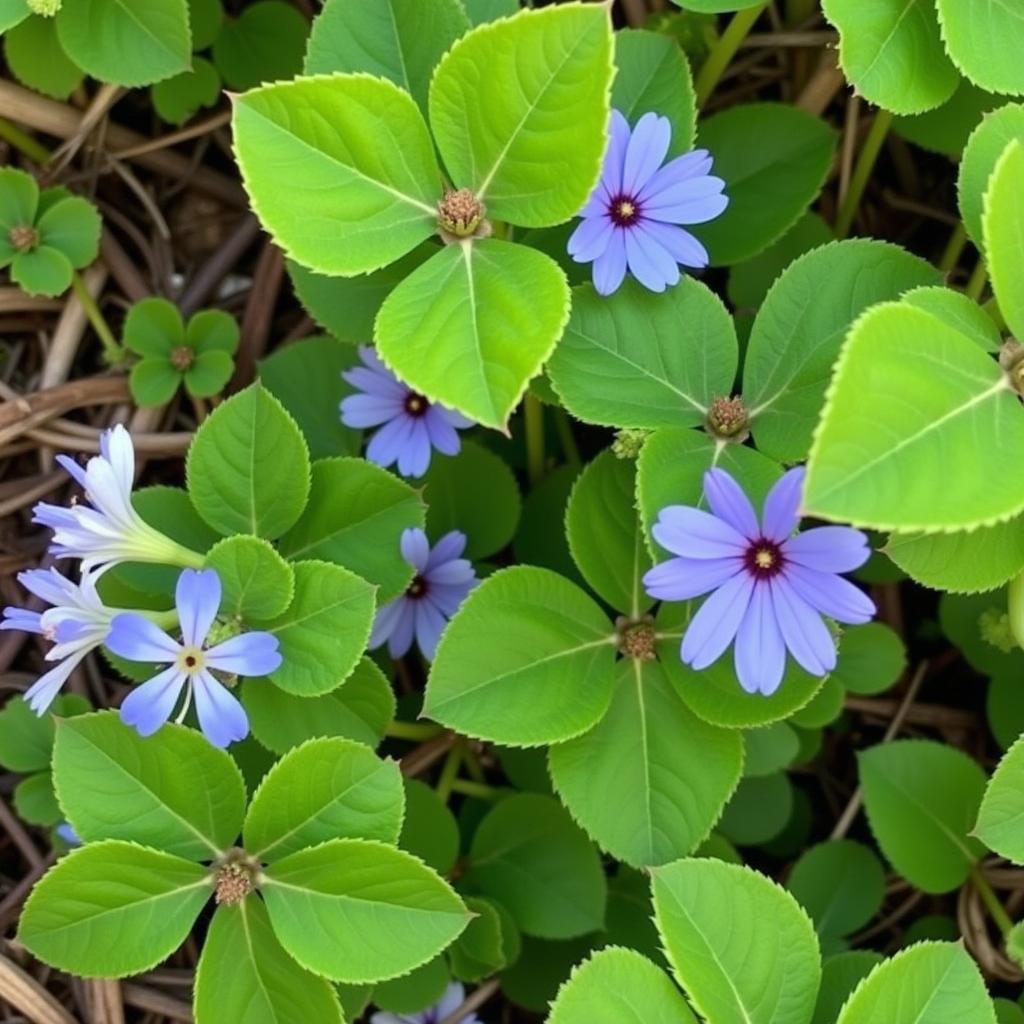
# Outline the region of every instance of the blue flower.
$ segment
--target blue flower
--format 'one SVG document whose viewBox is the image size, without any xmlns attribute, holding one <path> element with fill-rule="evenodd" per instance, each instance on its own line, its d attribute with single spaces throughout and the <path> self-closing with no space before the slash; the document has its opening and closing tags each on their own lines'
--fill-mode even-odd
<svg viewBox="0 0 1024 1024">
<path fill-rule="evenodd" d="M 58 663 L 37 680 L 24 695 L 30 707 L 40 716 L 45 713 L 72 672 L 90 652 L 105 643 L 113 617 L 120 611 L 105 607 L 98 594 L 92 577 L 84 577 L 79 585 L 52 569 L 29 570 L 18 574 L 18 580 L 30 593 L 53 606 L 42 612 L 16 607 L 5 607 L 0 630 L 19 630 L 41 635 L 53 642 L 53 646 L 45 655 L 46 661 Z"/>
<path fill-rule="evenodd" d="M 370 1024 L 439 1024 L 457 1010 L 465 1000 L 465 993 L 462 984 L 453 981 L 448 986 L 438 1002 L 434 1005 L 420 1012 L 403 1014 L 396 1014 L 388 1012 L 375 1012 L 370 1019 Z M 482 1024 L 474 1012 L 461 1019 L 461 1024 Z"/>
<path fill-rule="evenodd" d="M 403 595 L 383 605 L 377 613 L 369 644 L 372 650 L 387 641 L 389 652 L 393 658 L 401 657 L 411 648 L 414 637 L 424 657 L 431 660 L 444 627 L 472 588 L 479 582 L 469 561 L 461 557 L 466 543 L 466 536 L 457 530 L 448 533 L 431 549 L 425 532 L 417 527 L 403 530 L 400 547 L 403 558 L 414 568 L 416 575 Z"/>
<path fill-rule="evenodd" d="M 720 215 L 728 204 L 722 179 L 709 175 L 713 160 L 706 150 L 694 150 L 663 165 L 671 140 L 670 120 L 652 113 L 643 114 L 632 132 L 624 115 L 613 109 L 610 136 L 599 181 L 581 213 L 583 219 L 568 241 L 568 252 L 577 263 L 593 263 L 593 282 L 598 294 L 611 295 L 623 282 L 627 268 L 644 287 L 659 293 L 680 280 L 679 265 L 698 269 L 708 266 L 708 252 L 695 237 L 678 225 L 706 223 Z"/>
<path fill-rule="evenodd" d="M 220 579 L 214 570 L 184 570 L 179 577 L 176 590 L 176 605 L 182 636 L 180 644 L 147 618 L 132 612 L 115 616 L 106 645 L 115 654 L 133 661 L 165 663 L 171 666 L 133 690 L 120 706 L 121 719 L 144 736 L 152 735 L 170 718 L 183 688 L 188 686 L 185 701 L 177 720 L 181 722 L 193 696 L 201 729 L 213 746 L 223 747 L 248 735 L 248 720 L 243 707 L 211 670 L 233 675 L 262 676 L 275 671 L 282 663 L 277 637 L 268 632 L 253 632 L 236 635 L 210 648 L 203 647 L 219 610 L 222 593 Z"/>
<path fill-rule="evenodd" d="M 70 847 L 74 848 L 83 845 L 82 840 L 68 822 L 64 821 L 56 826 L 55 831 L 57 835 Z"/>
<path fill-rule="evenodd" d="M 871 555 L 864 533 L 841 525 L 817 528 L 792 536 L 798 525 L 804 468 L 791 469 L 773 486 L 766 499 L 760 523 L 746 494 L 726 471 L 715 468 L 704 474 L 704 491 L 711 513 L 687 505 L 663 508 L 651 532 L 660 545 L 678 556 L 654 567 L 643 578 L 649 596 L 660 600 L 685 601 L 711 593 L 689 623 L 681 648 L 682 662 L 699 671 L 716 661 L 734 640 L 735 673 L 746 692 L 770 695 L 776 691 L 784 674 L 787 651 L 807 672 L 821 677 L 836 667 L 836 644 L 822 616 L 847 624 L 869 622 L 877 609 L 863 592 L 837 574 L 858 569 Z"/>
<path fill-rule="evenodd" d="M 384 365 L 370 346 L 359 346 L 359 354 L 364 366 L 345 371 L 342 375 L 359 393 L 345 397 L 340 404 L 342 422 L 347 426 L 358 429 L 381 426 L 370 441 L 366 451 L 366 458 L 384 468 L 397 462 L 399 474 L 409 477 L 421 477 L 428 469 L 433 449 L 450 456 L 459 453 L 461 443 L 457 431 L 472 426 L 473 421 L 444 406 L 430 401 L 401 382 Z"/>
</svg>

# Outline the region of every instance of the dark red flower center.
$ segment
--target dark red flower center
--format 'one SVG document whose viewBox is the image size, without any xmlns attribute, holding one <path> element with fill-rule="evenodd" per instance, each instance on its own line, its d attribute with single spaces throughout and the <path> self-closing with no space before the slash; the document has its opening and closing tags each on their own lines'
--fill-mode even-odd
<svg viewBox="0 0 1024 1024">
<path fill-rule="evenodd" d="M 411 392 L 406 396 L 404 404 L 405 412 L 410 416 L 419 418 L 425 415 L 430 407 L 430 403 L 424 396 L 414 392 Z"/>
<path fill-rule="evenodd" d="M 617 227 L 630 227 L 640 219 L 642 212 L 640 204 L 635 197 L 624 194 L 619 194 L 612 198 L 608 207 L 609 216 Z"/>
<path fill-rule="evenodd" d="M 774 542 L 762 537 L 750 545 L 745 556 L 746 568 L 756 579 L 770 579 L 779 573 L 784 565 L 784 557 L 780 547 Z"/>
<path fill-rule="evenodd" d="M 428 581 L 422 576 L 417 574 L 412 581 L 406 591 L 406 597 L 414 600 L 418 600 L 426 596 L 428 589 Z"/>
</svg>

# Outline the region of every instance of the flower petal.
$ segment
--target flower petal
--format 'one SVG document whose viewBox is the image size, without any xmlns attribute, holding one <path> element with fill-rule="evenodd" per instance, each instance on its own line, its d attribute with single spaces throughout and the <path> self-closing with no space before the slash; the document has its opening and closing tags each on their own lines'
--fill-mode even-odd
<svg viewBox="0 0 1024 1024">
<path fill-rule="evenodd" d="M 424 418 L 409 419 L 411 425 L 408 440 L 399 453 L 397 465 L 398 471 L 402 476 L 414 478 L 421 477 L 429 468 L 432 452 L 431 440 Z"/>
<path fill-rule="evenodd" d="M 430 553 L 429 541 L 424 531 L 417 527 L 404 529 L 400 539 L 400 551 L 404 560 L 412 566 L 420 574 L 426 570 Z"/>
<path fill-rule="evenodd" d="M 201 730 L 212 745 L 221 748 L 227 747 L 230 743 L 240 741 L 248 735 L 249 725 L 245 710 L 231 692 L 208 672 L 204 671 L 193 679 L 195 706 Z"/>
<path fill-rule="evenodd" d="M 349 395 L 342 400 L 339 407 L 341 419 L 344 425 L 356 429 L 375 427 L 403 415 L 404 407 L 402 400 L 365 393 Z"/>
<path fill-rule="evenodd" d="M 695 670 L 706 668 L 719 658 L 735 637 L 749 603 L 755 582 L 747 573 L 740 573 L 730 579 L 706 599 L 691 621 L 681 644 L 681 657 L 683 662 Z"/>
<path fill-rule="evenodd" d="M 216 571 L 212 569 L 202 570 L 185 569 L 180 574 L 177 582 L 175 599 L 184 645 L 198 647 L 202 646 L 219 610 L 222 596 L 221 582 Z"/>
<path fill-rule="evenodd" d="M 591 262 L 604 252 L 611 238 L 614 228 L 614 224 L 610 217 L 603 211 L 598 215 L 585 218 L 576 228 L 568 240 L 567 250 L 576 263 L 586 263 Z"/>
<path fill-rule="evenodd" d="M 835 574 L 819 572 L 799 565 L 789 564 L 785 569 L 785 575 L 799 595 L 817 611 L 844 624 L 856 625 L 868 622 L 876 615 L 877 609 L 869 596 L 852 583 Z"/>
<path fill-rule="evenodd" d="M 805 471 L 802 466 L 787 471 L 776 483 L 769 492 L 764 503 L 763 516 L 763 532 L 766 537 L 780 544 L 791 536 L 799 522 L 799 507 L 801 502 Z"/>
<path fill-rule="evenodd" d="M 432 584 L 427 595 L 427 599 L 437 606 L 441 613 L 448 618 L 454 615 L 471 590 L 480 582 L 475 577 L 467 584 Z"/>
<path fill-rule="evenodd" d="M 461 441 L 458 433 L 454 426 L 443 416 L 437 407 L 431 407 L 423 418 L 431 446 L 443 455 L 452 456 L 457 455 L 461 448 Z"/>
<path fill-rule="evenodd" d="M 401 613 L 396 619 L 393 627 L 388 638 L 388 651 L 392 658 L 398 658 L 404 656 L 412 646 L 414 635 L 416 615 L 415 611 L 417 602 L 407 599 L 401 599 Z"/>
<path fill-rule="evenodd" d="M 665 223 L 694 225 L 709 222 L 720 216 L 729 205 L 729 198 L 720 191 L 724 183 L 718 178 L 708 177 L 689 182 L 675 190 L 666 190 L 656 203 L 644 206 L 644 217 Z M 692 194 L 685 194 L 692 189 Z"/>
<path fill-rule="evenodd" d="M 745 537 L 730 524 L 705 511 L 689 506 L 668 506 L 660 511 L 658 520 L 651 529 L 654 539 L 663 547 L 675 554 L 694 559 L 717 559 L 743 556 L 749 545 Z"/>
<path fill-rule="evenodd" d="M 642 204 L 656 201 L 664 190 L 674 187 L 683 182 L 706 175 L 713 165 L 713 159 L 706 149 L 698 149 L 673 159 L 660 168 L 648 181 L 637 197 Z"/>
<path fill-rule="evenodd" d="M 601 295 L 611 295 L 620 287 L 625 277 L 627 265 L 625 234 L 624 229 L 618 228 L 613 231 L 607 247 L 593 262 L 592 273 L 595 290 Z"/>
<path fill-rule="evenodd" d="M 133 487 L 135 468 L 134 449 L 130 433 L 121 423 L 108 430 L 100 436 L 101 455 L 110 465 L 121 490 L 125 493 L 129 493 Z"/>
<path fill-rule="evenodd" d="M 443 995 L 434 1008 L 435 1015 L 438 1021 L 444 1020 L 448 1016 L 455 1012 L 462 1004 L 465 998 L 465 991 L 463 985 L 456 981 L 451 981 L 447 987 Z"/>
<path fill-rule="evenodd" d="M 454 530 L 441 537 L 431 550 L 424 567 L 424 571 L 428 572 L 448 561 L 460 558 L 464 552 L 467 540 L 466 536 L 462 531 Z"/>
<path fill-rule="evenodd" d="M 404 413 L 384 424 L 370 440 L 365 453 L 366 459 L 382 467 L 387 468 L 398 460 L 405 448 L 410 443 L 414 420 Z"/>
<path fill-rule="evenodd" d="M 682 228 L 675 225 L 662 223 L 655 220 L 643 220 L 643 228 L 646 234 L 656 239 L 678 264 L 689 268 L 700 269 L 707 267 L 709 262 L 709 256 L 705 247 L 691 234 Z"/>
<path fill-rule="evenodd" d="M 84 658 L 90 648 L 85 648 L 66 658 L 43 675 L 25 692 L 24 697 L 29 706 L 38 716 L 42 716 L 49 707 L 72 672 Z"/>
<path fill-rule="evenodd" d="M 626 155 L 631 139 L 631 132 L 628 122 L 622 113 L 614 108 L 611 112 L 608 142 L 604 158 L 601 177 L 601 182 L 607 190 L 610 198 L 620 193 L 623 186 L 623 172 Z"/>
<path fill-rule="evenodd" d="M 427 660 L 433 660 L 438 641 L 447 621 L 437 608 L 429 600 L 420 600 L 415 603 L 415 626 L 416 640 L 421 652 Z"/>
<path fill-rule="evenodd" d="M 105 644 L 113 653 L 133 661 L 146 662 L 173 662 L 180 652 L 181 646 L 153 622 L 134 612 L 126 612 L 115 616 L 112 621 L 110 631 Z"/>
<path fill-rule="evenodd" d="M 441 404 L 434 404 L 432 407 L 433 412 L 442 417 L 452 426 L 457 429 L 466 429 L 475 426 L 475 421 L 455 410 Z"/>
<path fill-rule="evenodd" d="M 820 676 L 827 674 L 834 668 L 837 660 L 835 642 L 819 613 L 804 598 L 800 596 L 783 575 L 777 575 L 770 582 L 773 607 L 786 646 L 798 663 L 809 673 Z"/>
<path fill-rule="evenodd" d="M 756 541 L 760 535 L 760 531 L 755 510 L 742 488 L 728 472 L 719 468 L 713 468 L 704 473 L 704 493 L 712 513 L 719 519 L 725 521 L 750 541 Z"/>
<path fill-rule="evenodd" d="M 626 150 L 623 168 L 622 191 L 628 195 L 635 196 L 652 177 L 665 160 L 671 140 L 671 124 L 668 118 L 649 112 L 641 117 L 634 127 Z"/>
<path fill-rule="evenodd" d="M 659 293 L 678 282 L 680 273 L 677 263 L 653 235 L 646 232 L 642 222 L 625 231 L 625 242 L 628 266 L 630 271 L 642 285 L 652 292 Z"/>
<path fill-rule="evenodd" d="M 206 654 L 206 663 L 210 668 L 247 677 L 255 677 L 267 675 L 279 668 L 283 660 L 279 650 L 279 640 L 273 633 L 256 631 L 246 633 L 233 637 L 210 649 Z"/>
<path fill-rule="evenodd" d="M 787 561 L 821 572 L 836 573 L 853 571 L 863 565 L 871 555 L 867 536 L 859 530 L 842 526 L 825 526 L 811 529 L 786 540 L 781 547 Z"/>
<path fill-rule="evenodd" d="M 383 644 L 390 636 L 394 630 L 400 617 L 403 613 L 405 605 L 409 603 L 405 597 L 399 597 L 381 606 L 376 613 L 368 645 L 369 650 L 375 649 Z"/>
<path fill-rule="evenodd" d="M 136 729 L 141 736 L 146 737 L 153 734 L 169 720 L 186 680 L 186 675 L 175 666 L 171 666 L 131 691 L 121 704 L 120 716 L 123 723 Z"/>
<path fill-rule="evenodd" d="M 778 623 L 776 619 L 769 586 L 758 582 L 754 587 L 751 599 L 737 633 L 734 650 L 734 662 L 738 680 L 747 693 L 761 693 L 768 697 L 777 690 L 784 675 L 786 650 Z"/>
<path fill-rule="evenodd" d="M 644 575 L 643 581 L 647 594 L 652 598 L 665 601 L 681 601 L 693 599 L 718 588 L 744 567 L 742 558 L 696 559 L 677 557 L 655 566 Z"/>
<path fill-rule="evenodd" d="M 475 575 L 472 563 L 466 559 L 454 559 L 441 563 L 430 569 L 424 574 L 431 585 L 463 585 L 472 581 Z"/>
</svg>

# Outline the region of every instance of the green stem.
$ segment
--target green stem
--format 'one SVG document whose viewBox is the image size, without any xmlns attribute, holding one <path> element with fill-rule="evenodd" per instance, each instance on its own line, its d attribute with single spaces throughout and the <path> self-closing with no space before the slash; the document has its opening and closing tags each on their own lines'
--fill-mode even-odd
<svg viewBox="0 0 1024 1024">
<path fill-rule="evenodd" d="M 882 146 L 891 126 L 893 115 L 886 110 L 879 110 L 875 116 L 856 163 L 847 193 L 844 199 L 836 221 L 835 229 L 836 237 L 842 239 L 848 235 Z"/>
<path fill-rule="evenodd" d="M 1024 571 L 1012 579 L 1008 587 L 1008 619 L 1011 632 L 1018 645 L 1024 648 Z"/>
<path fill-rule="evenodd" d="M 938 269 L 944 274 L 948 274 L 957 264 L 966 246 L 968 238 L 965 226 L 961 220 L 956 226 L 949 240 L 938 265 Z"/>
<path fill-rule="evenodd" d="M 502 794 L 499 790 L 488 785 L 464 779 L 456 779 L 452 782 L 451 791 L 489 801 L 496 801 L 500 799 Z"/>
<path fill-rule="evenodd" d="M 984 303 L 983 308 L 997 326 L 1001 333 L 1009 333 L 1009 329 L 998 303 L 994 296 Z"/>
<path fill-rule="evenodd" d="M 768 4 L 760 3 L 755 6 L 736 13 L 713 47 L 698 74 L 695 85 L 696 100 L 698 108 L 703 106 L 714 90 L 744 40 Z"/>
<path fill-rule="evenodd" d="M 436 793 L 443 802 L 447 802 L 454 786 L 462 760 L 463 750 L 462 743 L 457 741 L 448 754 L 442 768 L 436 788 Z"/>
<path fill-rule="evenodd" d="M 980 301 L 981 296 L 984 291 L 988 278 L 988 272 L 986 263 L 984 258 L 980 258 L 965 288 L 965 294 L 976 301 Z"/>
<path fill-rule="evenodd" d="M 0 117 L 0 137 L 38 164 L 44 164 L 49 160 L 50 154 L 48 150 L 29 135 L 12 123 Z"/>
<path fill-rule="evenodd" d="M 1007 939 L 1013 929 L 1013 923 L 982 871 L 976 864 L 971 870 L 972 881 L 978 893 L 1004 938 Z"/>
<path fill-rule="evenodd" d="M 817 11 L 818 0 L 787 0 L 785 22 L 790 27 L 802 24 L 810 19 Z"/>
<path fill-rule="evenodd" d="M 545 457 L 543 408 L 540 400 L 534 395 L 527 392 L 524 402 L 528 474 L 531 488 L 536 487 L 543 478 Z"/>
<path fill-rule="evenodd" d="M 432 739 L 443 732 L 442 727 L 429 723 L 418 723 L 401 721 L 396 719 L 389 724 L 385 731 L 386 737 L 408 740 L 416 742 L 422 742 Z"/>
<path fill-rule="evenodd" d="M 124 360 L 126 353 L 113 334 L 88 288 L 79 273 L 75 271 L 72 278 L 72 288 L 93 328 L 101 341 L 106 361 L 111 365 L 116 365 Z"/>
<path fill-rule="evenodd" d="M 567 462 L 574 467 L 579 467 L 581 463 L 580 455 L 572 429 L 572 422 L 564 409 L 558 407 L 555 411 L 555 424 Z"/>
</svg>

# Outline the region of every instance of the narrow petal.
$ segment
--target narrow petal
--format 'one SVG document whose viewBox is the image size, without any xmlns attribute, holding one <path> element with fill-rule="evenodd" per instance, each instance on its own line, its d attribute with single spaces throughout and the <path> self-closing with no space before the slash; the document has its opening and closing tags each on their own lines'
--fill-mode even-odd
<svg viewBox="0 0 1024 1024">
<path fill-rule="evenodd" d="M 240 741 L 248 735 L 249 727 L 246 712 L 237 698 L 208 672 L 204 671 L 193 679 L 195 706 L 201 730 L 212 745 L 223 748 L 234 742 Z"/>
<path fill-rule="evenodd" d="M 699 149 L 675 158 L 662 166 L 648 181 L 638 196 L 641 203 L 655 202 L 664 190 L 678 186 L 682 182 L 706 175 L 713 165 L 713 160 L 707 150 Z"/>
<path fill-rule="evenodd" d="M 51 605 L 64 605 L 72 602 L 76 595 L 77 588 L 73 583 L 54 569 L 45 570 L 33 569 L 18 573 L 17 580 L 25 589 L 35 596 L 41 598 Z"/>
<path fill-rule="evenodd" d="M 78 464 L 72 457 L 60 454 L 56 456 L 56 460 L 61 467 L 68 473 L 84 491 L 87 486 L 87 479 L 85 469 Z"/>
<path fill-rule="evenodd" d="M 627 151 L 630 141 L 631 133 L 627 119 L 618 110 L 613 109 L 611 113 L 608 142 L 604 158 L 601 179 L 610 196 L 613 197 L 622 191 L 623 171 Z"/>
<path fill-rule="evenodd" d="M 856 625 L 868 622 L 876 615 L 877 609 L 869 596 L 852 583 L 835 574 L 819 572 L 799 565 L 790 564 L 786 566 L 784 574 L 801 597 L 819 612 L 844 624 Z"/>
<path fill-rule="evenodd" d="M 441 404 L 434 404 L 431 409 L 457 430 L 463 429 L 467 429 L 476 425 L 474 421 L 468 417 L 457 411 Z"/>
<path fill-rule="evenodd" d="M 411 419 L 411 428 L 408 442 L 399 454 L 397 466 L 399 473 L 403 476 L 414 478 L 421 477 L 428 469 L 431 461 L 432 451 L 431 441 L 425 420 L 421 418 Z"/>
<path fill-rule="evenodd" d="M 643 581 L 647 594 L 654 599 L 666 601 L 681 601 L 693 599 L 718 588 L 744 568 L 742 558 L 696 559 L 677 557 L 657 565 L 644 575 Z"/>
<path fill-rule="evenodd" d="M 212 648 L 206 654 L 206 663 L 210 668 L 247 677 L 265 676 L 275 671 L 281 666 L 283 660 L 279 650 L 279 640 L 273 633 L 257 631 L 235 636 Z"/>
<path fill-rule="evenodd" d="M 159 627 L 149 620 L 134 612 L 126 612 L 113 617 L 106 645 L 113 653 L 133 661 L 146 662 L 173 662 L 180 652 L 181 646 Z"/>
<path fill-rule="evenodd" d="M 700 269 L 707 267 L 709 262 L 709 256 L 705 247 L 690 233 L 678 226 L 659 222 L 655 220 L 644 220 L 643 225 L 644 231 L 659 242 L 678 264 L 689 268 Z"/>
<path fill-rule="evenodd" d="M 14 630 L 40 634 L 44 633 L 41 623 L 41 613 L 32 610 L 9 606 L 3 609 L 3 617 L 0 621 L 0 630 Z"/>
<path fill-rule="evenodd" d="M 441 998 L 434 1008 L 436 1018 L 440 1021 L 455 1012 L 462 1004 L 465 998 L 465 991 L 463 985 L 456 981 L 450 982 Z"/>
<path fill-rule="evenodd" d="M 431 550 L 425 565 L 425 571 L 429 571 L 445 562 L 460 558 L 464 552 L 467 540 L 466 535 L 461 531 L 453 530 L 441 537 Z"/>
<path fill-rule="evenodd" d="M 717 559 L 743 556 L 749 546 L 745 537 L 730 524 L 705 511 L 688 506 L 669 506 L 662 509 L 652 531 L 655 540 L 663 547 L 675 554 L 694 559 Z"/>
<path fill-rule="evenodd" d="M 785 647 L 780 629 L 775 617 L 769 586 L 762 582 L 755 584 L 750 601 L 737 633 L 734 651 L 734 662 L 738 680 L 747 693 L 761 693 L 768 697 L 776 691 L 783 677 L 785 668 Z"/>
<path fill-rule="evenodd" d="M 40 717 L 45 713 L 74 669 L 78 666 L 88 652 L 89 648 L 85 648 L 62 661 L 43 675 L 25 692 L 24 697 L 30 708 Z"/>
<path fill-rule="evenodd" d="M 219 610 L 222 594 L 221 582 L 215 569 L 198 570 L 184 569 L 179 576 L 176 588 L 176 606 L 184 645 L 198 647 L 203 644 Z"/>
<path fill-rule="evenodd" d="M 345 397 L 340 404 L 340 416 L 343 423 L 354 429 L 363 429 L 378 426 L 403 415 L 404 407 L 401 399 L 396 399 L 369 394 L 356 394 Z"/>
<path fill-rule="evenodd" d="M 396 377 L 383 367 L 379 370 L 356 366 L 342 372 L 343 379 L 356 389 L 368 395 L 384 399 L 390 399 L 401 403 L 409 392 L 408 388 L 398 381 Z"/>
<path fill-rule="evenodd" d="M 438 641 L 447 621 L 438 609 L 428 600 L 415 601 L 415 626 L 416 640 L 421 652 L 428 661 L 433 659 Z"/>
<path fill-rule="evenodd" d="M 652 292 L 659 293 L 678 282 L 680 273 L 677 263 L 653 235 L 646 232 L 643 223 L 639 223 L 625 232 L 625 240 L 628 268 L 637 280 Z"/>
<path fill-rule="evenodd" d="M 641 117 L 634 127 L 626 151 L 623 169 L 622 190 L 625 194 L 635 196 L 652 177 L 665 160 L 671 140 L 671 124 L 668 119 L 649 111 Z"/>
<path fill-rule="evenodd" d="M 388 639 L 388 652 L 394 659 L 404 656 L 412 646 L 415 626 L 415 607 L 417 602 L 405 598 L 401 603 L 401 613 L 397 618 Z"/>
<path fill-rule="evenodd" d="M 798 663 L 809 673 L 820 676 L 829 673 L 836 665 L 836 647 L 835 642 L 819 613 L 798 594 L 784 576 L 780 574 L 772 579 L 770 584 L 775 615 L 786 646 Z"/>
<path fill-rule="evenodd" d="M 597 293 L 605 296 L 613 294 L 621 285 L 626 275 L 627 262 L 624 229 L 615 229 L 607 247 L 602 254 L 595 259 L 592 269 L 594 287 Z"/>
<path fill-rule="evenodd" d="M 726 183 L 720 178 L 708 175 L 698 177 L 683 178 L 662 188 L 655 194 L 645 195 L 642 202 L 645 215 L 654 215 L 656 211 L 682 203 L 722 194 Z"/>
<path fill-rule="evenodd" d="M 430 587 L 428 598 L 440 611 L 447 618 L 451 618 L 461 605 L 469 593 L 480 581 L 474 578 L 469 584 L 459 584 L 455 585 L 443 584 L 435 584 Z"/>
<path fill-rule="evenodd" d="M 144 737 L 152 735 L 169 720 L 186 680 L 186 676 L 176 666 L 172 666 L 146 682 L 136 687 L 123 701 L 120 708 L 120 717 L 125 724 L 134 728 Z"/>
<path fill-rule="evenodd" d="M 452 456 L 457 455 L 461 448 L 461 442 L 458 432 L 444 417 L 436 407 L 432 407 L 423 418 L 432 447 L 443 455 Z"/>
<path fill-rule="evenodd" d="M 865 563 L 871 554 L 867 536 L 859 530 L 841 526 L 826 526 L 811 529 L 785 541 L 782 548 L 787 561 L 821 572 L 836 573 L 853 571 Z"/>
<path fill-rule="evenodd" d="M 368 460 L 386 468 L 396 462 L 410 441 L 412 433 L 413 419 L 404 414 L 383 425 L 370 440 L 365 455 Z"/>
<path fill-rule="evenodd" d="M 729 198 L 723 194 L 691 197 L 678 202 L 652 207 L 644 207 L 644 216 L 664 223 L 694 225 L 710 222 L 720 216 L 729 205 Z M 719 179 L 702 179 L 716 182 Z"/>
<path fill-rule="evenodd" d="M 604 210 L 600 214 L 584 219 L 576 228 L 567 243 L 567 251 L 574 261 L 580 263 L 591 262 L 604 252 L 611 238 L 615 224 Z"/>
<path fill-rule="evenodd" d="M 404 529 L 400 539 L 400 551 L 404 560 L 414 567 L 417 572 L 421 573 L 426 570 L 430 553 L 429 541 L 424 531 L 417 527 Z"/>
<path fill-rule="evenodd" d="M 706 599 L 691 621 L 681 645 L 681 657 L 683 662 L 695 670 L 704 669 L 717 660 L 727 648 L 735 636 L 748 606 L 755 583 L 747 573 L 740 573 L 730 579 Z"/>
<path fill-rule="evenodd" d="M 104 458 L 108 461 L 121 488 L 126 493 L 130 492 L 134 483 L 135 464 L 133 443 L 129 431 L 120 423 L 101 435 L 101 451 Z"/>
<path fill-rule="evenodd" d="M 799 522 L 799 507 L 801 502 L 805 472 L 804 467 L 797 467 L 786 472 L 776 483 L 769 492 L 766 498 L 763 511 L 763 532 L 766 537 L 780 544 L 791 536 Z"/>
<path fill-rule="evenodd" d="M 474 577 L 475 573 L 471 562 L 465 559 L 454 559 L 439 564 L 427 570 L 425 575 L 430 585 L 439 584 L 456 585 L 469 583 Z"/>
<path fill-rule="evenodd" d="M 368 644 L 369 649 L 375 649 L 382 645 L 392 634 L 403 612 L 404 607 L 408 602 L 406 598 L 400 597 L 384 604 L 379 608 L 376 614 Z"/>
<path fill-rule="evenodd" d="M 751 542 L 757 540 L 761 534 L 756 514 L 753 506 L 740 486 L 728 472 L 719 468 L 712 468 L 704 474 L 704 493 L 713 514 L 718 518 L 725 521 Z"/>
</svg>

